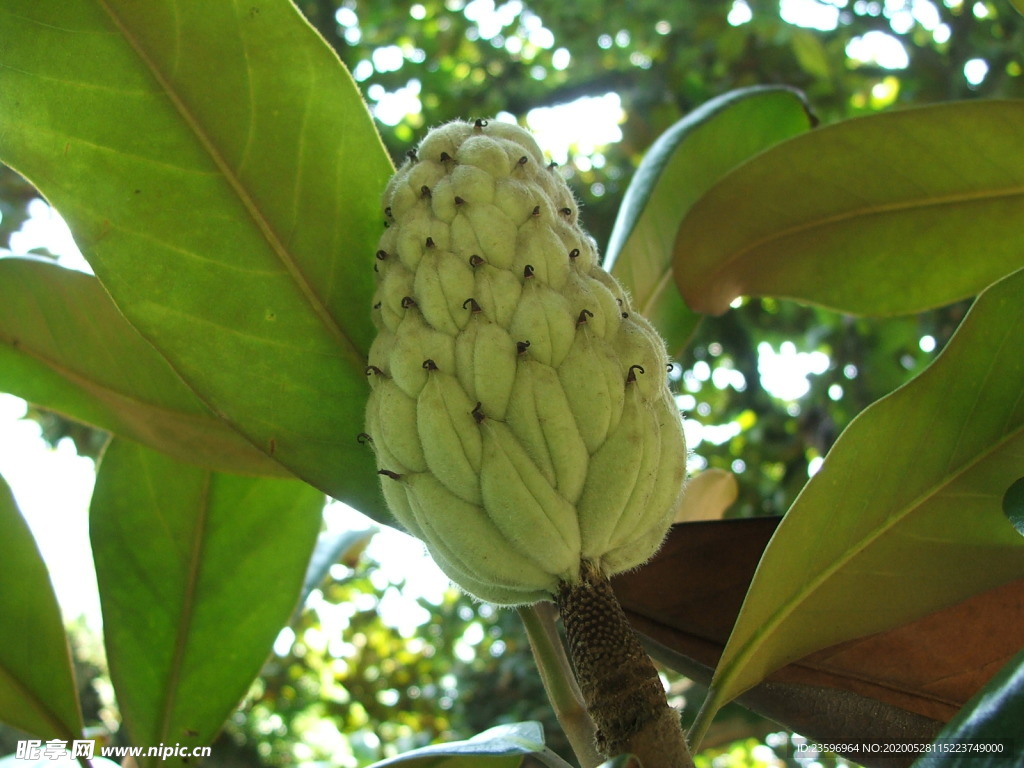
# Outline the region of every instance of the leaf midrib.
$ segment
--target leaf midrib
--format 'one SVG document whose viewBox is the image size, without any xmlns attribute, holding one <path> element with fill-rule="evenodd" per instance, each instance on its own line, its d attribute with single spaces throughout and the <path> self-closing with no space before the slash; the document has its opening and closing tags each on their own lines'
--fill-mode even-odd
<svg viewBox="0 0 1024 768">
<path fill-rule="evenodd" d="M 861 218 L 868 218 L 902 212 L 959 205 L 964 203 L 992 201 L 1024 196 L 1024 184 L 997 189 L 913 199 L 860 207 L 823 217 L 811 219 L 771 233 L 755 240 L 718 263 L 710 273 L 706 283 L 714 283 L 719 276 L 735 263 L 769 243 L 781 241 L 793 236 L 828 227 L 832 225 Z M 677 241 L 676 252 L 680 246 Z"/>
<path fill-rule="evenodd" d="M 773 633 L 779 626 L 823 584 L 832 578 L 839 569 L 884 535 L 890 529 L 903 522 L 912 514 L 928 504 L 930 500 L 941 494 L 943 488 L 960 479 L 984 459 L 997 452 L 1005 443 L 1010 442 L 1024 434 L 1024 426 L 1021 426 L 993 444 L 992 449 L 980 454 L 960 471 L 948 477 L 946 481 L 930 486 L 925 492 L 899 510 L 898 514 L 892 515 L 881 525 L 872 530 L 870 536 L 863 537 L 855 546 L 846 550 L 827 567 L 822 570 L 798 592 L 795 600 L 789 600 L 771 615 L 758 631 L 753 634 L 750 638 L 763 637 Z M 760 646 L 748 642 L 744 644 L 748 650 L 737 655 L 729 667 L 735 669 L 735 665 L 742 660 L 749 659 Z"/>
<path fill-rule="evenodd" d="M 51 708 L 47 702 L 39 698 L 33 690 L 25 685 L 20 678 L 6 664 L 0 663 L 0 678 L 5 679 L 12 688 L 21 693 L 24 699 L 34 703 L 34 711 L 44 719 L 52 730 L 52 734 L 44 734 L 50 738 L 55 738 L 61 735 L 71 735 L 73 739 L 76 734 L 66 731 L 66 725 L 61 717 Z"/>
<path fill-rule="evenodd" d="M 204 475 L 197 513 L 188 552 L 187 575 L 187 582 L 184 586 L 180 615 L 176 625 L 176 633 L 174 641 L 174 651 L 167 677 L 167 687 L 162 698 L 162 709 L 159 720 L 158 737 L 161 743 L 172 741 L 169 737 L 172 719 L 176 713 L 176 702 L 181 683 L 185 657 L 192 631 L 197 589 L 205 541 L 209 526 L 212 473 L 207 471 Z"/>
<path fill-rule="evenodd" d="M 245 186 L 226 160 L 222 152 L 208 135 L 169 80 L 106 0 L 97 0 L 125 40 L 150 72 L 173 106 L 234 192 L 274 254 L 297 286 L 321 324 L 334 340 L 348 362 L 355 368 L 360 368 L 365 362 L 357 347 L 335 320 L 296 262 L 295 258 L 285 246 Z"/>
<path fill-rule="evenodd" d="M 34 348 L 14 343 L 14 339 L 6 334 L 0 333 L 0 343 L 14 351 L 37 361 L 55 373 L 86 392 L 91 394 L 108 406 L 113 404 L 106 398 L 114 398 L 134 406 L 140 411 L 154 411 L 159 417 L 168 421 L 188 422 L 200 428 L 216 425 L 223 427 L 225 432 L 237 435 L 200 400 L 195 401 L 207 412 L 205 414 L 186 411 L 146 400 L 98 381 L 64 365 L 56 360 L 39 352 Z M 63 414 L 74 420 L 79 420 L 72 414 Z M 240 442 L 244 440 L 239 434 Z"/>
<path fill-rule="evenodd" d="M 959 471 L 946 475 L 944 481 L 927 487 L 914 499 L 906 504 L 894 515 L 890 515 L 885 523 L 875 528 L 869 536 L 862 537 L 855 546 L 848 548 L 827 567 L 812 579 L 764 622 L 751 638 L 763 637 L 773 632 L 813 593 L 842 567 L 893 527 L 905 521 L 909 516 L 923 507 L 950 485 L 959 480 L 968 473 L 978 464 L 1001 450 L 1004 445 L 1024 435 L 1024 424 L 1019 424 L 1017 428 L 1006 432 L 1003 437 L 962 466 Z M 761 646 L 748 642 L 746 651 L 739 654 L 728 665 L 728 669 L 735 669 L 737 664 L 744 662 Z"/>
</svg>

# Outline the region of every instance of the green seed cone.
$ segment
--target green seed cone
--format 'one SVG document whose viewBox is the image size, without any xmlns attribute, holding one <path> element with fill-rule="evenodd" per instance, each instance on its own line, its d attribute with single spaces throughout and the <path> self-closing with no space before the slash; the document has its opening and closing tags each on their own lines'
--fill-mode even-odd
<svg viewBox="0 0 1024 768">
<path fill-rule="evenodd" d="M 580 563 L 586 559 L 607 576 L 641 565 L 658 550 L 672 519 L 684 481 L 686 452 L 680 415 L 667 386 L 665 345 L 648 322 L 634 312 L 624 289 L 599 266 L 594 242 L 578 224 L 578 205 L 561 175 L 544 161 L 533 136 L 516 125 L 481 121 L 450 123 L 431 131 L 390 182 L 382 200 L 387 223 L 376 257 L 377 288 L 373 316 L 379 335 L 371 349 L 367 369 L 373 392 L 367 407 L 366 428 L 375 450 L 385 498 L 397 519 L 422 540 L 448 577 L 478 599 L 508 605 L 536 602 L 580 580 Z"/>
</svg>

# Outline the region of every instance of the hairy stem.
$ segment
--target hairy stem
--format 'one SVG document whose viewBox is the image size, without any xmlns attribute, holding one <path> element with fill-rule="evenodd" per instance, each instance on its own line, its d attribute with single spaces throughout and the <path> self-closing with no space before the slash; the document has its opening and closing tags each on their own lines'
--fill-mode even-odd
<svg viewBox="0 0 1024 768">
<path fill-rule="evenodd" d="M 557 602 L 566 630 L 570 653 L 586 706 L 597 727 L 597 748 L 606 758 L 630 752 L 640 758 L 645 768 L 691 768 L 693 764 L 676 711 L 669 706 L 659 676 L 617 600 L 608 581 L 594 564 L 583 560 L 579 584 L 560 584 Z"/>
<path fill-rule="evenodd" d="M 554 606 L 550 603 L 540 603 L 532 606 L 519 607 L 518 612 L 526 628 L 531 648 L 535 657 L 543 684 L 556 716 L 582 768 L 596 768 L 603 760 L 596 750 L 595 741 L 596 727 L 586 710 L 581 694 L 554 621 Z"/>
</svg>

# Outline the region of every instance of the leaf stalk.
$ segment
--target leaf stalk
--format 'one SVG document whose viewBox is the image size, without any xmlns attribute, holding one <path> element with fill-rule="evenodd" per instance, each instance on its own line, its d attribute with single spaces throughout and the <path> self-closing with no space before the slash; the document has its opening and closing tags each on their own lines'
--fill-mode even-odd
<svg viewBox="0 0 1024 768">
<path fill-rule="evenodd" d="M 582 768 L 595 768 L 604 761 L 596 749 L 596 727 L 584 704 L 582 695 L 555 624 L 555 611 L 552 603 L 539 603 L 518 608 L 519 615 L 524 624 L 545 690 L 557 718 Z"/>
</svg>

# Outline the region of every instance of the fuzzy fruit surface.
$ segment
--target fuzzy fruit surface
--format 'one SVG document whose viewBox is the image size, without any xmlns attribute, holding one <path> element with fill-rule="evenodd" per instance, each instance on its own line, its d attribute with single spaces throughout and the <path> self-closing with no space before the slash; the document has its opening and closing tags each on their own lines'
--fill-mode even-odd
<svg viewBox="0 0 1024 768">
<path fill-rule="evenodd" d="M 494 604 L 515 605 L 550 599 L 562 583 L 577 584 L 584 559 L 608 576 L 641 565 L 659 548 L 673 517 L 684 480 L 686 453 L 680 414 L 668 387 L 666 351 L 660 335 L 632 308 L 628 294 L 599 264 L 594 242 L 579 225 L 577 201 L 554 165 L 546 163 L 533 137 L 518 125 L 481 121 L 449 123 L 431 131 L 392 178 L 381 201 L 386 224 L 376 255 L 373 317 L 378 333 L 369 353 L 367 373 L 372 388 L 365 417 L 388 507 L 409 532 L 421 539 L 444 572 L 468 593 Z"/>
</svg>

